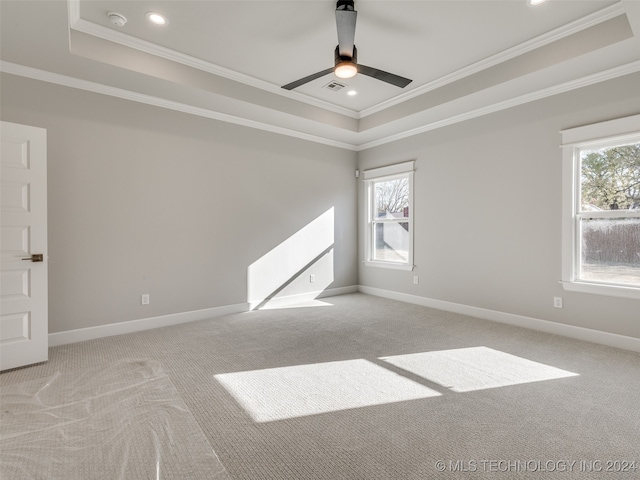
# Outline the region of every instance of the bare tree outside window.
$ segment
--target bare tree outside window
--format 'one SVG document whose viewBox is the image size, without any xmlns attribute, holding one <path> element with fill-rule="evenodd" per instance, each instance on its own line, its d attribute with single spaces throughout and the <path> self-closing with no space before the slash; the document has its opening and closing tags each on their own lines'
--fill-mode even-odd
<svg viewBox="0 0 640 480">
<path fill-rule="evenodd" d="M 375 184 L 375 209 L 377 218 L 389 216 L 393 218 L 401 218 L 407 216 L 405 211 L 409 205 L 409 186 L 406 178 L 397 179 L 381 182 Z"/>
</svg>

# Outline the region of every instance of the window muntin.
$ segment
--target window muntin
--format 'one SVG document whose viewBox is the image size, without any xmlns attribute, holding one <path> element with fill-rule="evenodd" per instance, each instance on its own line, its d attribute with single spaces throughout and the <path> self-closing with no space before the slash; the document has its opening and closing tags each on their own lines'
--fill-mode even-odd
<svg viewBox="0 0 640 480">
<path fill-rule="evenodd" d="M 635 298 L 640 298 L 640 115 L 569 130 L 563 132 L 564 167 L 563 266 L 562 285 L 568 290 Z"/>
<path fill-rule="evenodd" d="M 406 163 L 365 172 L 365 182 L 367 193 L 366 255 L 365 262 L 368 265 L 405 269 L 413 269 L 413 162 Z M 394 173 L 386 176 L 385 173 Z"/>
</svg>

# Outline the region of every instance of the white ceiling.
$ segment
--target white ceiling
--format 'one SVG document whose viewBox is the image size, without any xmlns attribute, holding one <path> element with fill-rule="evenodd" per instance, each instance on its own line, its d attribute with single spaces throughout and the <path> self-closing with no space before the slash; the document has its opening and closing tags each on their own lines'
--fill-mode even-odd
<svg viewBox="0 0 640 480">
<path fill-rule="evenodd" d="M 412 79 L 405 90 L 362 75 L 343 81 L 348 87 L 336 92 L 321 87 L 336 79 L 332 73 L 289 92 L 279 86 L 332 66 L 336 43 L 335 1 L 237 1 L 142 0 L 132 1 L 79 0 L 21 1 L 1 0 L 2 71 L 131 99 L 357 150 L 521 103 L 640 70 L 640 1 L 553 0 L 534 8 L 522 0 L 373 1 L 355 0 L 358 17 L 356 32 L 359 62 Z M 162 27 L 150 24 L 144 16 L 149 10 L 164 13 L 170 22 Z M 118 12 L 129 20 L 123 28 L 111 24 L 106 13 Z M 356 90 L 357 96 L 347 96 L 347 90 Z"/>
</svg>

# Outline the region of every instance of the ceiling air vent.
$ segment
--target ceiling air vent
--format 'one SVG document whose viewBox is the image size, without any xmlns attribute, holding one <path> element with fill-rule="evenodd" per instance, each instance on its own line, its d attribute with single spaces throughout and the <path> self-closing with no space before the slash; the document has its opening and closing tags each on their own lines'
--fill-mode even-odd
<svg viewBox="0 0 640 480">
<path fill-rule="evenodd" d="M 325 88 L 329 90 L 338 91 L 346 87 L 346 85 L 336 81 L 332 81 L 324 86 L 323 88 Z"/>
</svg>

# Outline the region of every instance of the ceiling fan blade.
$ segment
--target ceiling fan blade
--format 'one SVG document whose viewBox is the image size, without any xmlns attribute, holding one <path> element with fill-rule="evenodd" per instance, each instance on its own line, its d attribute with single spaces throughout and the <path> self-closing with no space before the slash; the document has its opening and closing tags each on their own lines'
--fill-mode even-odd
<svg viewBox="0 0 640 480">
<path fill-rule="evenodd" d="M 303 78 L 290 83 L 281 87 L 284 89 L 291 90 L 309 82 L 333 72 L 334 68 L 333 67 L 313 74 Z"/>
<path fill-rule="evenodd" d="M 369 76 L 374 78 L 396 86 L 402 88 L 406 87 L 412 80 L 390 73 L 375 68 L 369 67 L 361 64 L 357 64 L 358 72 L 364 75 Z"/>
<path fill-rule="evenodd" d="M 340 56 L 352 57 L 355 35 L 357 12 L 353 10 L 335 10 L 338 40 Z"/>
</svg>

